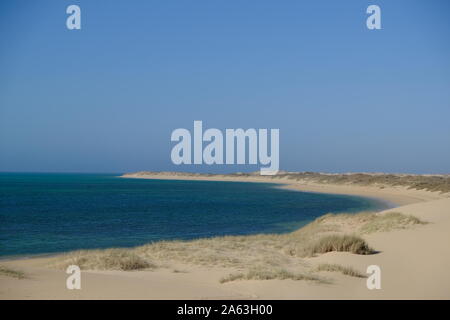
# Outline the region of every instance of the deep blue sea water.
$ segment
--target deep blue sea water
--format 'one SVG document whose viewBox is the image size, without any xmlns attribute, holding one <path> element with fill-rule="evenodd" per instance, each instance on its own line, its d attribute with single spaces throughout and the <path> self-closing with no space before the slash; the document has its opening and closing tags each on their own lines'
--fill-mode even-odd
<svg viewBox="0 0 450 320">
<path fill-rule="evenodd" d="M 126 179 L 114 175 L 98 174 L 56 174 L 0 173 L 0 256 L 38 254 L 60 252 L 86 248 L 126 247 L 139 245 L 154 241 L 173 239 L 190 239 L 223 235 L 242 235 L 260 233 L 279 233 L 292 231 L 321 215 L 331 212 L 352 212 L 379 209 L 387 205 L 375 200 L 359 197 L 299 192 L 277 188 L 275 184 L 204 181 L 182 181 Z"/>
</svg>

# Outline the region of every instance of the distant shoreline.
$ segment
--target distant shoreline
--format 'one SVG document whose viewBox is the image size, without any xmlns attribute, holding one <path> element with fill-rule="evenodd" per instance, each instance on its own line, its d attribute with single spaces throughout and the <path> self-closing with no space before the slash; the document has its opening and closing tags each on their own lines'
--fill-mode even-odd
<svg viewBox="0 0 450 320">
<path fill-rule="evenodd" d="M 177 180 L 231 181 L 240 182 L 258 182 L 282 184 L 281 188 L 301 191 L 333 194 L 352 195 L 361 196 L 379 200 L 397 206 L 444 198 L 450 195 L 450 194 L 437 191 L 421 190 L 413 189 L 407 185 L 394 185 L 375 183 L 362 184 L 358 183 L 361 175 L 380 178 L 383 174 L 331 174 L 309 173 L 282 173 L 272 176 L 262 176 L 257 173 L 249 174 L 205 174 L 178 172 L 144 172 L 128 173 L 119 176 L 123 178 L 146 179 Z M 448 185 L 450 193 L 450 176 L 440 175 L 433 175 L 430 177 L 444 177 L 446 183 L 441 188 L 445 191 Z M 429 175 L 398 175 L 407 177 L 409 176 L 422 178 L 429 181 Z M 339 183 L 335 182 L 341 177 L 345 177 L 346 181 Z M 395 175 L 383 175 L 388 177 L 395 176 Z M 355 181 L 352 181 L 352 177 L 355 177 Z"/>
</svg>

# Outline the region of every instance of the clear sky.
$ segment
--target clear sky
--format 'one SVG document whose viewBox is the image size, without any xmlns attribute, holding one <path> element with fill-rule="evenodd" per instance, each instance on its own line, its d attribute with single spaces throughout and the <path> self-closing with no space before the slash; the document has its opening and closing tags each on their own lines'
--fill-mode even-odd
<svg viewBox="0 0 450 320">
<path fill-rule="evenodd" d="M 237 168 L 228 166 L 176 166 L 171 163 L 171 132 L 178 127 L 192 130 L 193 120 L 202 120 L 206 128 L 280 128 L 280 167 L 285 170 L 342 172 L 367 171 L 426 173 L 450 173 L 450 0 L 394 1 L 376 0 L 282 1 L 192 0 L 188 1 L 30 0 L 1 0 L 0 5 L 0 171 L 123 172 L 141 170 L 176 170 L 217 172 L 259 169 L 260 165 Z M 382 30 L 368 30 L 366 26 L 366 9 L 371 3 L 381 6 Z M 72 4 L 81 6 L 82 30 L 66 29 L 66 7 Z"/>
</svg>

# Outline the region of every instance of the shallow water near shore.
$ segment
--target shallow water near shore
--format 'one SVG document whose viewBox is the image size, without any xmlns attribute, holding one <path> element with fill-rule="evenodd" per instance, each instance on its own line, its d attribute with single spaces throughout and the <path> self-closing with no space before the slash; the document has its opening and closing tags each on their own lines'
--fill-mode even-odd
<svg viewBox="0 0 450 320">
<path fill-rule="evenodd" d="M 388 205 L 383 202 L 363 197 L 302 192 L 278 188 L 278 184 L 262 183 L 204 181 L 126 179 L 110 174 L 70 174 L 0 173 L 0 256 L 30 255 L 46 253 L 54 253 L 80 249 L 136 246 L 159 240 L 188 239 L 229 235 L 244 235 L 260 233 L 282 233 L 292 231 L 326 213 L 353 212 L 385 209 Z"/>
</svg>

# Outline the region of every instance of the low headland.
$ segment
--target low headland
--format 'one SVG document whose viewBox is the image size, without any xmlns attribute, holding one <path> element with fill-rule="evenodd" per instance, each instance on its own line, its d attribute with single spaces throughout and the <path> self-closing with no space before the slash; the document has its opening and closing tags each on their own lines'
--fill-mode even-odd
<svg viewBox="0 0 450 320">
<path fill-rule="evenodd" d="M 328 214 L 291 233 L 217 237 L 185 241 L 162 241 L 128 249 L 83 250 L 41 258 L 0 260 L 0 299 L 450 299 L 450 175 L 422 175 L 363 173 L 338 174 L 281 172 L 273 176 L 261 176 L 257 173 L 215 174 L 199 174 L 175 172 L 137 172 L 123 175 L 122 178 L 230 181 L 279 183 L 280 187 L 304 191 L 356 195 L 380 199 L 392 203 L 395 208 L 377 212 L 365 212 L 354 214 Z M 67 290 L 65 286 L 67 275 L 64 270 L 73 263 L 82 269 L 82 290 Z M 381 289 L 369 290 L 366 285 L 367 269 L 372 264 L 381 268 Z"/>
</svg>

